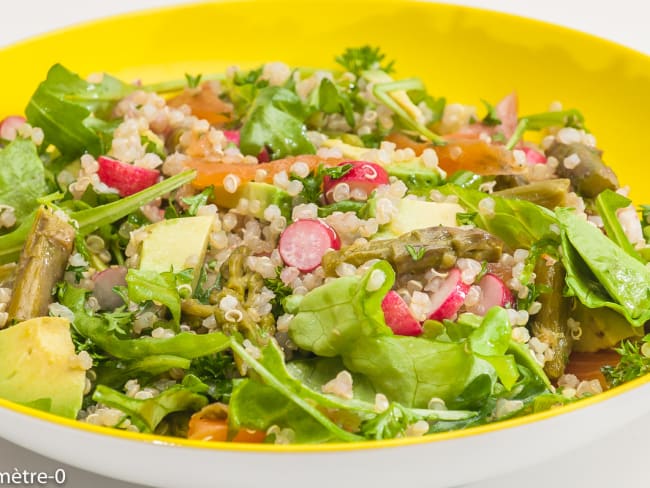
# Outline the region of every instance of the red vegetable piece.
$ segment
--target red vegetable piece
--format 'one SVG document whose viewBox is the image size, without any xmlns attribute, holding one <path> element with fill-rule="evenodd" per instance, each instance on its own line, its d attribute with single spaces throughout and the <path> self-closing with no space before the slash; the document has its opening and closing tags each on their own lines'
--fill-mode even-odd
<svg viewBox="0 0 650 488">
<path fill-rule="evenodd" d="M 407 305 L 397 292 L 390 290 L 384 298 L 381 305 L 386 323 L 396 335 L 411 336 L 416 336 L 422 333 L 422 326 L 412 315 Z"/>
<path fill-rule="evenodd" d="M 495 306 L 505 307 L 510 306 L 510 307 L 514 306 L 515 301 L 511 292 L 500 278 L 492 273 L 488 273 L 479 281 L 478 285 L 481 289 L 481 298 L 477 310 L 477 314 L 484 315 L 491 308 Z"/>
<path fill-rule="evenodd" d="M 17 135 L 17 129 L 23 125 L 26 121 L 25 117 L 19 116 L 10 116 L 0 121 L 0 139 L 8 140 L 10 141 L 15 139 Z"/>
<path fill-rule="evenodd" d="M 523 147 L 522 150 L 525 153 L 528 163 L 535 164 L 544 164 L 548 161 L 544 154 L 532 148 L 528 147 Z"/>
<path fill-rule="evenodd" d="M 437 320 L 450 319 L 456 314 L 463 304 L 466 296 L 469 290 L 469 285 L 462 281 L 462 273 L 458 268 L 454 268 L 449 271 L 447 276 L 439 288 L 432 297 L 432 312 L 428 319 Z"/>
<path fill-rule="evenodd" d="M 322 221 L 315 219 L 302 219 L 296 221 L 287 227 L 281 234 L 278 247 L 280 255 L 286 265 L 295 267 L 304 272 L 310 272 L 317 268 L 321 263 L 322 258 L 329 249 L 340 250 L 340 241 L 335 231 Z"/>
<path fill-rule="evenodd" d="M 351 164 L 352 168 L 340 178 L 333 178 L 329 176 L 325 176 L 323 186 L 326 199 L 328 202 L 333 203 L 333 192 L 337 185 L 345 183 L 349 186 L 351 195 L 354 189 L 363 191 L 367 197 L 379 186 L 389 184 L 389 176 L 385 169 L 381 166 L 375 163 L 360 161 L 347 161 L 339 164 L 341 166 Z"/>
<path fill-rule="evenodd" d="M 156 170 L 134 166 L 106 156 L 100 156 L 97 160 L 99 166 L 98 175 L 101 181 L 110 187 L 117 189 L 122 197 L 131 195 L 147 188 L 157 183 L 160 173 Z"/>
</svg>

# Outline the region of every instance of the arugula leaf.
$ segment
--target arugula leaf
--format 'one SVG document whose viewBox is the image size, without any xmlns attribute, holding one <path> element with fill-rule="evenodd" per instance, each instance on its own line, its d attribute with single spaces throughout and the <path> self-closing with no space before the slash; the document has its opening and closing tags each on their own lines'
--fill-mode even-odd
<svg viewBox="0 0 650 488">
<path fill-rule="evenodd" d="M 389 73 L 394 72 L 394 61 L 390 61 L 382 66 L 381 63 L 385 59 L 386 55 L 381 52 L 379 47 L 372 47 L 367 45 L 356 48 L 347 48 L 342 55 L 336 56 L 335 61 L 344 68 L 358 77 L 365 71 L 372 70 L 380 70 Z"/>
<path fill-rule="evenodd" d="M 229 347 L 230 339 L 225 335 L 219 332 L 201 335 L 183 332 L 169 338 L 156 338 L 145 336 L 134 339 L 120 339 L 114 334 L 106 330 L 106 321 L 99 315 L 90 315 L 85 308 L 86 290 L 67 285 L 60 293 L 59 302 L 69 308 L 75 315 L 73 322 L 74 329 L 82 336 L 90 340 L 94 345 L 106 353 L 120 359 L 139 359 L 156 355 L 171 355 L 191 359 L 223 351 Z"/>
<path fill-rule="evenodd" d="M 568 109 L 568 110 L 544 112 L 523 117 L 519 120 L 526 119 L 527 121 L 527 130 L 531 130 L 536 131 L 551 127 L 573 127 L 579 129 L 584 129 L 584 117 L 581 112 L 576 109 Z"/>
<path fill-rule="evenodd" d="M 632 325 L 641 326 L 650 318 L 650 270 L 643 264 L 631 256 L 604 235 L 595 227 L 568 209 L 559 208 L 555 211 L 562 229 L 562 260 L 567 272 L 566 281 L 570 296 L 575 296 L 588 308 L 608 307 L 622 314 Z"/>
<path fill-rule="evenodd" d="M 97 375 L 97 379 L 96 384 L 104 385 L 112 388 L 121 389 L 128 380 L 135 378 L 139 379 L 141 384 L 145 384 L 148 380 L 166 372 L 173 368 L 189 369 L 191 360 L 171 355 L 155 355 L 140 359 L 129 361 L 112 360 L 104 361 L 94 365 L 94 369 Z"/>
<path fill-rule="evenodd" d="M 606 366 L 601 369 L 610 387 L 615 387 L 644 375 L 650 372 L 650 341 L 650 333 L 638 341 L 625 340 L 621 342 L 620 346 L 613 349 L 620 355 L 620 361 L 614 366 Z"/>
<path fill-rule="evenodd" d="M 103 385 L 98 384 L 92 398 L 97 402 L 120 410 L 130 417 L 133 423 L 143 432 L 153 432 L 160 422 L 170 413 L 188 410 L 197 411 L 207 405 L 208 401 L 204 394 L 203 384 L 193 376 L 189 375 L 184 378 L 182 385 L 172 386 L 155 397 L 144 400 L 135 399 Z"/>
<path fill-rule="evenodd" d="M 240 148 L 244 154 L 258 155 L 264 147 L 269 147 L 274 159 L 282 158 L 292 155 L 315 153 L 315 148 L 306 136 L 304 122 L 306 115 L 302 102 L 296 93 L 286 88 L 274 86 L 268 86 L 258 91 L 245 117 L 245 121 L 241 131 Z"/>
<path fill-rule="evenodd" d="M 316 203 L 320 203 L 323 187 L 323 183 L 326 176 L 335 179 L 340 178 L 349 172 L 353 166 L 352 164 L 347 164 L 331 167 L 326 167 L 321 163 L 317 169 L 304 178 L 298 176 L 292 173 L 289 179 L 300 181 L 303 185 L 303 189 L 300 193 L 301 199 L 305 202 Z"/>
<path fill-rule="evenodd" d="M 7 205 L 13 207 L 18 226 L 30 213 L 35 210 L 38 205 L 37 199 L 47 194 L 48 188 L 45 177 L 45 172 L 42 162 L 38 156 L 36 146 L 30 141 L 18 138 L 0 150 L 0 205 Z"/>
<path fill-rule="evenodd" d="M 108 120 L 114 104 L 137 88 L 126 84 L 106 74 L 100 83 L 89 83 L 59 64 L 55 64 L 48 72 L 46 80 L 40 84 L 24 111 L 30 124 L 42 128 L 45 135 L 44 145 L 53 144 L 68 161 L 88 152 L 96 157 L 108 149 L 108 137 L 114 127 Z"/>
<path fill-rule="evenodd" d="M 484 105 L 487 111 L 486 115 L 481 121 L 483 125 L 490 126 L 496 126 L 501 124 L 502 122 L 498 116 L 495 107 L 485 100 L 481 99 L 481 101 Z"/>
<path fill-rule="evenodd" d="M 645 264 L 646 262 L 636 250 L 627 237 L 617 217 L 617 210 L 630 206 L 632 202 L 627 198 L 609 189 L 607 189 L 598 194 L 595 200 L 596 206 L 598 213 L 602 219 L 605 230 L 608 237 L 629 255 Z"/>
</svg>

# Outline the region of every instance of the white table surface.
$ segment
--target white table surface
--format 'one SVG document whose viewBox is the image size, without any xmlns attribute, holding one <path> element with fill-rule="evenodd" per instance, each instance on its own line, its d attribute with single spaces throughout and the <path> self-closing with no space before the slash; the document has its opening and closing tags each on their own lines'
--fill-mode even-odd
<svg viewBox="0 0 650 488">
<path fill-rule="evenodd" d="M 640 488 L 650 486 L 650 473 L 646 468 L 650 454 L 650 414 L 636 424 L 603 438 L 599 442 L 532 468 L 517 471 L 514 465 L 512 474 L 470 485 L 464 488 L 554 488 L 575 487 L 604 488 Z M 647 26 L 650 15 L 650 3 L 646 0 L 619 0 L 613 1 L 591 0 L 447 0 L 447 2 L 488 8 L 535 18 L 563 25 L 601 36 L 650 54 L 650 36 Z M 43 32 L 89 19 L 145 8 L 181 3 L 183 0 L 20 0 L 13 2 L 2 0 L 2 11 L 0 15 L 0 46 Z M 124 483 L 95 475 L 40 456 L 0 439 L 0 471 L 26 470 L 52 472 L 61 467 L 66 470 L 67 479 L 66 488 L 138 488 L 138 485 Z"/>
</svg>

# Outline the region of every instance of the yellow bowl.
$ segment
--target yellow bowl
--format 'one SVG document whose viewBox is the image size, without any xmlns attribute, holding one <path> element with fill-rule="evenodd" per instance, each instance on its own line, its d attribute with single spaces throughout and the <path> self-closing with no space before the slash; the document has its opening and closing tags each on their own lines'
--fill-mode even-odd
<svg viewBox="0 0 650 488">
<path fill-rule="evenodd" d="M 644 173 L 646 118 L 650 110 L 650 58 L 607 41 L 548 24 L 483 10 L 402 0 L 364 1 L 321 0 L 310 2 L 293 1 L 217 2 L 162 9 L 106 19 L 38 37 L 0 50 L 0 62 L 4 76 L 0 77 L 0 117 L 22 112 L 30 96 L 51 65 L 58 62 L 81 74 L 105 71 L 128 80 L 158 81 L 198 73 L 218 72 L 235 63 L 247 68 L 269 60 L 280 60 L 295 66 L 334 67 L 333 57 L 347 47 L 365 44 L 378 45 L 395 61 L 399 76 L 421 76 L 432 94 L 465 103 L 479 104 L 481 98 L 494 101 L 513 90 L 519 92 L 522 113 L 544 112 L 552 101 L 561 101 L 566 108 L 580 108 L 605 155 L 605 160 L 615 168 L 623 184 L 630 184 L 635 202 L 650 201 L 650 186 L 634 184 L 634 178 Z M 146 470 L 147 463 L 128 454 L 146 445 L 161 456 L 161 445 L 175 444 L 195 469 L 210 475 L 211 482 L 222 478 L 201 467 L 206 453 L 226 455 L 228 463 L 241 463 L 236 456 L 254 456 L 258 463 L 262 453 L 285 452 L 287 462 L 313 462 L 315 455 L 323 455 L 323 464 L 335 454 L 342 466 L 351 458 L 364 470 L 364 480 L 381 486 L 392 478 L 385 476 L 383 448 L 400 446 L 420 449 L 438 473 L 436 480 L 427 479 L 430 486 L 466 482 L 506 470 L 506 463 L 482 451 L 494 464 L 451 472 L 434 456 L 447 455 L 446 464 L 454 464 L 453 453 L 471 452 L 488 439 L 510 454 L 508 467 L 518 455 L 520 466 L 544 459 L 544 454 L 521 456 L 518 442 L 547 444 L 542 431 L 557 428 L 565 438 L 583 418 L 597 421 L 593 431 L 555 445 L 555 455 L 623 423 L 605 417 L 608 413 L 625 411 L 630 421 L 648 411 L 648 376 L 606 393 L 564 408 L 501 423 L 418 439 L 404 439 L 374 443 L 315 446 L 240 445 L 187 441 L 119 432 L 67 421 L 0 400 L 0 417 L 12 422 L 1 422 L 0 434 L 31 449 L 84 468 L 129 480 L 181 487 L 183 480 L 161 462 Z M 114 472 L 84 453 L 69 454 L 60 448 L 62 436 L 72 442 L 82 441 L 121 457 L 124 469 Z M 311 487 L 321 484 L 296 467 L 289 485 L 309 482 Z M 364 453 L 363 462 L 340 454 Z M 29 440 L 25 432 L 34 432 L 43 442 Z M 413 467 L 411 478 L 425 475 Z"/>
</svg>

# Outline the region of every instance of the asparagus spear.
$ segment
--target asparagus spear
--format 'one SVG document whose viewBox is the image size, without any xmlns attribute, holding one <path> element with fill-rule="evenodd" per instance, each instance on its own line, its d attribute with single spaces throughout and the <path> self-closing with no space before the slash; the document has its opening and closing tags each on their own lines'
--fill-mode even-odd
<svg viewBox="0 0 650 488">
<path fill-rule="evenodd" d="M 565 144 L 556 142 L 547 150 L 546 155 L 555 157 L 559 162 L 556 172 L 561 178 L 569 178 L 576 191 L 585 197 L 595 197 L 601 192 L 607 189 L 615 190 L 620 186 L 615 173 L 602 160 L 600 151 L 580 143 Z M 580 159 L 576 166 L 565 164 L 565 159 L 575 154 Z"/>
<path fill-rule="evenodd" d="M 54 214 L 44 207 L 40 207 L 36 214 L 35 219 L 20 257 L 12 297 L 8 309 L 9 321 L 22 321 L 41 316 L 47 315 L 53 289 L 56 283 L 62 279 L 74 243 L 75 229 L 67 222 Z"/>
<path fill-rule="evenodd" d="M 569 303 L 567 298 L 563 297 L 564 279 L 565 273 L 564 268 L 559 261 L 549 266 L 544 260 L 539 260 L 535 268 L 537 286 L 544 286 L 547 291 L 540 294 L 538 300 L 542 305 L 540 312 L 533 317 L 531 328 L 534 336 L 551 346 L 554 352 L 553 358 L 544 364 L 544 370 L 550 379 L 556 379 L 562 376 L 572 349 L 573 339 L 567 325 Z"/>
<path fill-rule="evenodd" d="M 570 185 L 570 180 L 565 178 L 560 178 L 548 180 L 540 181 L 505 189 L 494 192 L 494 195 L 528 201 L 552 210 L 557 207 L 565 205 L 565 197 L 569 191 Z"/>
<path fill-rule="evenodd" d="M 327 274 L 334 275 L 337 266 L 341 263 L 348 263 L 358 266 L 372 259 L 388 260 L 399 273 L 413 273 L 425 271 L 431 268 L 442 270 L 451 269 L 455 264 L 457 259 L 462 257 L 475 259 L 481 261 L 495 262 L 499 260 L 504 244 L 500 239 L 480 229 L 463 229 L 439 226 L 416 230 L 394 239 L 374 241 L 359 245 L 353 245 L 341 250 L 327 253 L 323 258 L 322 265 Z M 414 259 L 414 249 L 418 250 Z"/>
</svg>

